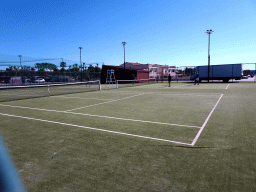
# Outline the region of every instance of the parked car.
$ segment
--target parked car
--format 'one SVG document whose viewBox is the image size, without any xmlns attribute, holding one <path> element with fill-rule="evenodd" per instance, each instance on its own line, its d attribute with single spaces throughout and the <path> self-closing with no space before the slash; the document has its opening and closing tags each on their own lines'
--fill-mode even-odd
<svg viewBox="0 0 256 192">
<path fill-rule="evenodd" d="M 31 80 L 27 78 L 26 80 L 25 78 L 25 83 L 31 83 Z"/>
<path fill-rule="evenodd" d="M 5 83 L 5 80 L 0 80 L 0 83 Z"/>
<path fill-rule="evenodd" d="M 42 78 L 38 78 L 40 79 L 37 79 L 36 78 L 35 83 L 45 83 L 45 80 Z"/>
</svg>

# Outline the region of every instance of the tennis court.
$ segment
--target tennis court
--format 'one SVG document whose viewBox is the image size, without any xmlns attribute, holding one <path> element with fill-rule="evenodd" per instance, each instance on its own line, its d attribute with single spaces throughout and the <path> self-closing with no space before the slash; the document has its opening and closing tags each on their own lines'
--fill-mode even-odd
<svg viewBox="0 0 256 192">
<path fill-rule="evenodd" d="M 252 191 L 256 189 L 255 142 L 255 111 L 256 107 L 255 98 L 255 84 L 251 83 L 203 83 L 198 86 L 191 83 L 172 83 L 170 88 L 166 82 L 90 92 L 67 94 L 55 94 L 51 96 L 1 102 L 0 107 L 1 132 L 24 183 L 28 191 L 206 191 L 210 190 L 219 191 Z"/>
</svg>

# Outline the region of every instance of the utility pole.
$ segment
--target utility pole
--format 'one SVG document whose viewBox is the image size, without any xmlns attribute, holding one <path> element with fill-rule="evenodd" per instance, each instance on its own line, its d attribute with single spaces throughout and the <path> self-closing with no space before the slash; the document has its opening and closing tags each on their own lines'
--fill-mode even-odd
<svg viewBox="0 0 256 192">
<path fill-rule="evenodd" d="M 212 29 L 208 30 L 204 33 L 206 33 L 208 34 L 208 82 L 209 84 L 209 80 L 210 66 L 210 34 L 213 34 L 211 33 L 215 31 L 212 31 Z"/>
<path fill-rule="evenodd" d="M 125 68 L 125 46 L 127 43 L 126 42 L 122 42 L 122 43 L 124 50 L 124 70 Z"/>
<path fill-rule="evenodd" d="M 21 66 L 21 59 L 22 55 L 18 55 L 19 58 L 20 56 L 20 68 Z"/>
<path fill-rule="evenodd" d="M 82 47 L 79 47 L 80 51 L 80 67 L 82 65 L 81 60 L 81 51 Z"/>
<path fill-rule="evenodd" d="M 81 83 L 82 81 L 82 66 L 81 55 L 81 51 L 82 47 L 79 47 L 80 51 L 80 61 L 81 73 Z"/>
</svg>

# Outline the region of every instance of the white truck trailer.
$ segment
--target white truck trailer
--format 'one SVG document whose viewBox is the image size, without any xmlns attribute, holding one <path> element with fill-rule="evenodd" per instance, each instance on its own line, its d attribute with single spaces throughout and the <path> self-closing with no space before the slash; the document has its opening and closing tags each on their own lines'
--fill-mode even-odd
<svg viewBox="0 0 256 192">
<path fill-rule="evenodd" d="M 240 64 L 227 64 L 225 65 L 211 65 L 210 68 L 209 76 L 209 80 L 222 80 L 223 82 L 227 82 L 231 79 L 240 80 L 242 76 L 242 65 Z M 198 66 L 196 67 L 195 67 L 190 77 L 190 80 L 195 80 L 197 73 L 198 73 L 200 82 L 203 80 L 208 80 L 208 66 Z"/>
</svg>

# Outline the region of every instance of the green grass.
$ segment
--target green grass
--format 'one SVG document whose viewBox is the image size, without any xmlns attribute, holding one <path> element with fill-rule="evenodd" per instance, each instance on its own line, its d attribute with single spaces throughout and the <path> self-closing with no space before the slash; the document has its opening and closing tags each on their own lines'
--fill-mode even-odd
<svg viewBox="0 0 256 192">
<path fill-rule="evenodd" d="M 226 90 L 228 84 L 218 83 L 203 83 L 198 86 L 190 83 L 172 83 L 171 88 L 165 83 L 159 83 L 140 86 L 65 95 L 58 97 L 47 97 L 6 102 L 0 103 L 0 109 L 1 133 L 24 184 L 28 191 L 256 191 L 256 152 L 256 123 L 255 119 L 256 105 L 255 99 L 256 93 L 255 83 L 231 83 Z M 222 94 L 224 94 L 211 116 L 194 146 L 188 145 L 193 142 L 198 132 Z M 148 137 L 169 140 L 163 141 L 149 138 Z M 87 127 L 101 129 L 95 131 Z M 185 144 L 169 142 L 168 141 L 181 142 Z M 195 127 L 178 126 L 180 125 L 195 126 Z M 145 136 L 139 138 L 133 135 Z M 34 119 L 25 119 L 20 116 L 30 118 Z M 2 114 L 15 115 L 7 116 Z"/>
</svg>

